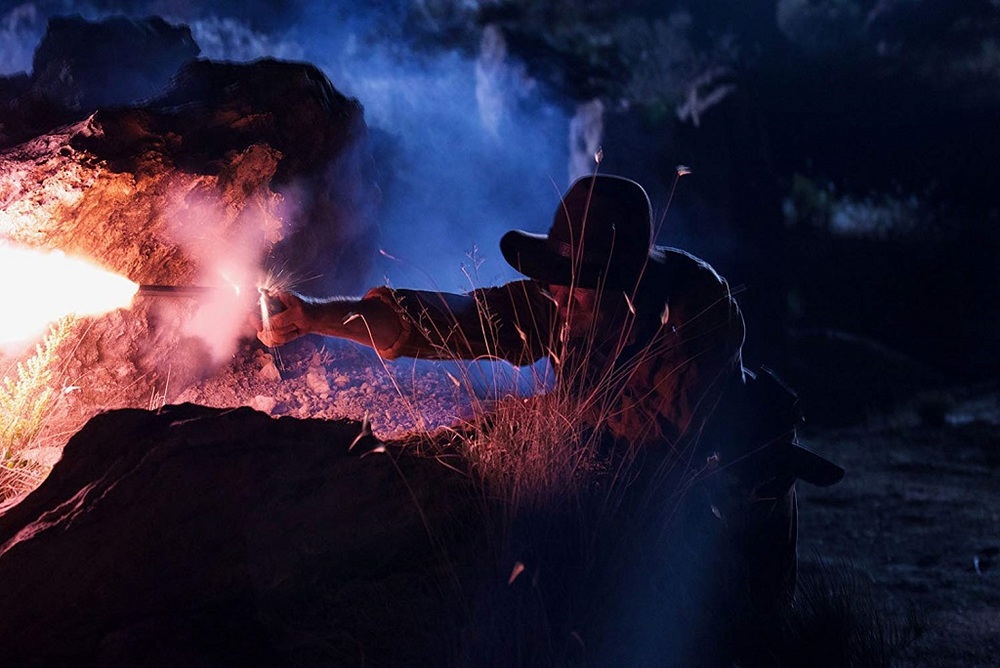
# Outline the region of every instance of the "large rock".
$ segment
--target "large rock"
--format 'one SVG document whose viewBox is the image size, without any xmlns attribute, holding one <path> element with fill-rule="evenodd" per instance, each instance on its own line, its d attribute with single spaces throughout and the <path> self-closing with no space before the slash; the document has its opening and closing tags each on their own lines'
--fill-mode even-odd
<svg viewBox="0 0 1000 668">
<path fill-rule="evenodd" d="M 110 412 L 94 419 L 68 443 L 63 458 L 40 488 L 0 517 L 0 630 L 7 665 L 417 665 L 449 650 L 427 640 L 442 636 L 454 618 L 445 605 L 452 600 L 453 555 L 444 553 L 471 507 L 466 478 L 430 458 L 413 457 L 392 446 L 386 451 L 356 423 L 273 419 L 249 409 L 221 410 L 181 404 L 156 412 L 129 410 Z"/>
<path fill-rule="evenodd" d="M 31 78 L 26 74 L 18 74 L 0 78 L 0 149 L 12 146 L 71 121 L 74 115 L 58 102 L 51 100 L 31 89 Z"/>
<path fill-rule="evenodd" d="M 356 292 L 366 287 L 367 274 L 377 250 L 377 219 L 381 198 L 361 103 L 340 93 L 317 67 L 310 64 L 264 59 L 248 64 L 193 61 L 181 69 L 168 91 L 149 105 L 159 119 L 158 130 L 168 137 L 179 136 L 172 157 L 179 170 L 190 171 L 212 170 L 220 161 L 224 167 L 232 154 L 263 145 L 279 152 L 268 187 L 281 198 L 282 237 L 268 249 L 267 268 L 281 270 L 307 282 L 309 291 L 320 294 Z M 131 146 L 114 145 L 113 151 L 127 160 L 147 143 L 145 138 L 135 136 Z"/>
</svg>

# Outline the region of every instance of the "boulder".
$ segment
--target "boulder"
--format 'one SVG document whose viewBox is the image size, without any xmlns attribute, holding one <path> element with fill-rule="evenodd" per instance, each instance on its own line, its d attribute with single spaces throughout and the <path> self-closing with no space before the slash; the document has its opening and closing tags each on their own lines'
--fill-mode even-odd
<svg viewBox="0 0 1000 668">
<path fill-rule="evenodd" d="M 448 649 L 427 640 L 442 637 L 454 618 L 448 608 L 454 554 L 446 554 L 471 507 L 467 478 L 431 458 L 414 457 L 396 446 L 377 443 L 360 423 L 270 418 L 251 409 L 221 410 L 186 404 L 157 411 L 119 410 L 96 417 L 72 438 L 46 482 L 0 517 L 0 629 L 6 665 L 427 665 Z"/>
<path fill-rule="evenodd" d="M 367 288 L 366 277 L 378 250 L 377 227 L 381 196 L 362 106 L 356 99 L 343 96 L 316 65 L 263 59 L 247 64 L 193 61 L 181 69 L 170 88 L 149 106 L 168 120 L 166 130 L 183 138 L 177 147 L 176 164 L 180 170 L 210 170 L 219 157 L 262 144 L 280 153 L 269 186 L 282 199 L 283 237 L 268 249 L 267 268 L 276 268 L 306 283 L 313 294 L 355 293 Z"/>
</svg>

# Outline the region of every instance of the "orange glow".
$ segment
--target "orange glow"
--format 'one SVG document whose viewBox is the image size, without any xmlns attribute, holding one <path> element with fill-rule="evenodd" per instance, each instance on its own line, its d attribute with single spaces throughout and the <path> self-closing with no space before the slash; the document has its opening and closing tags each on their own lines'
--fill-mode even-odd
<svg viewBox="0 0 1000 668">
<path fill-rule="evenodd" d="M 96 315 L 128 305 L 138 288 L 137 284 L 81 258 L 70 257 L 59 251 L 42 251 L 13 246 L 0 242 L 0 343 L 14 343 L 28 341 L 43 334 L 48 324 L 71 313 L 79 316 Z"/>
</svg>

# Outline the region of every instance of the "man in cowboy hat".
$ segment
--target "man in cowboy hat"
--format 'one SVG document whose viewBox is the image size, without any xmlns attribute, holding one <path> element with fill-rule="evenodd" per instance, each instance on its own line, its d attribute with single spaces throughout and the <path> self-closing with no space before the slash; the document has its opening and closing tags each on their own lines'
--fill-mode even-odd
<svg viewBox="0 0 1000 668">
<path fill-rule="evenodd" d="M 752 584 L 762 598 L 786 600 L 794 584 L 796 528 L 795 479 L 826 486 L 839 480 L 843 469 L 796 444 L 794 398 L 768 373 L 753 375 L 742 367 L 744 320 L 725 280 L 707 263 L 681 250 L 653 245 L 651 206 L 645 190 L 632 179 L 597 174 L 574 182 L 561 200 L 547 235 L 511 230 L 500 240 L 503 257 L 528 279 L 472 291 L 466 295 L 377 287 L 361 298 L 310 299 L 290 292 L 277 295 L 286 308 L 257 333 L 263 343 L 275 347 L 309 332 L 346 338 L 371 346 L 385 359 L 403 356 L 441 359 L 499 357 L 521 366 L 548 356 L 558 368 L 587 368 L 582 372 L 562 376 L 589 389 L 599 387 L 602 401 L 591 426 L 602 429 L 615 449 L 670 462 L 678 480 L 704 478 L 725 470 L 730 491 L 707 498 L 703 511 L 709 518 L 731 527 L 747 558 Z"/>
</svg>

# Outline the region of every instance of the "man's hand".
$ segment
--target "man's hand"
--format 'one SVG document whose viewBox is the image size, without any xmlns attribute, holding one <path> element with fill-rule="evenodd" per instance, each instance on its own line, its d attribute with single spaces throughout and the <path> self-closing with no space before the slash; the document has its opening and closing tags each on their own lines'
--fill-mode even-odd
<svg viewBox="0 0 1000 668">
<path fill-rule="evenodd" d="M 293 292 L 274 291 L 268 293 L 271 299 L 277 299 L 285 309 L 256 322 L 257 335 L 261 342 L 268 346 L 280 346 L 306 334 L 311 333 L 348 339 L 374 348 L 381 351 L 390 348 L 400 336 L 403 330 L 399 315 L 388 305 L 378 298 L 333 297 L 318 299 L 303 296 Z"/>
<path fill-rule="evenodd" d="M 310 304 L 294 292 L 271 292 L 270 296 L 281 302 L 285 308 L 281 311 L 257 322 L 257 337 L 261 342 L 270 347 L 280 346 L 314 330 L 315 325 L 311 311 Z"/>
</svg>

